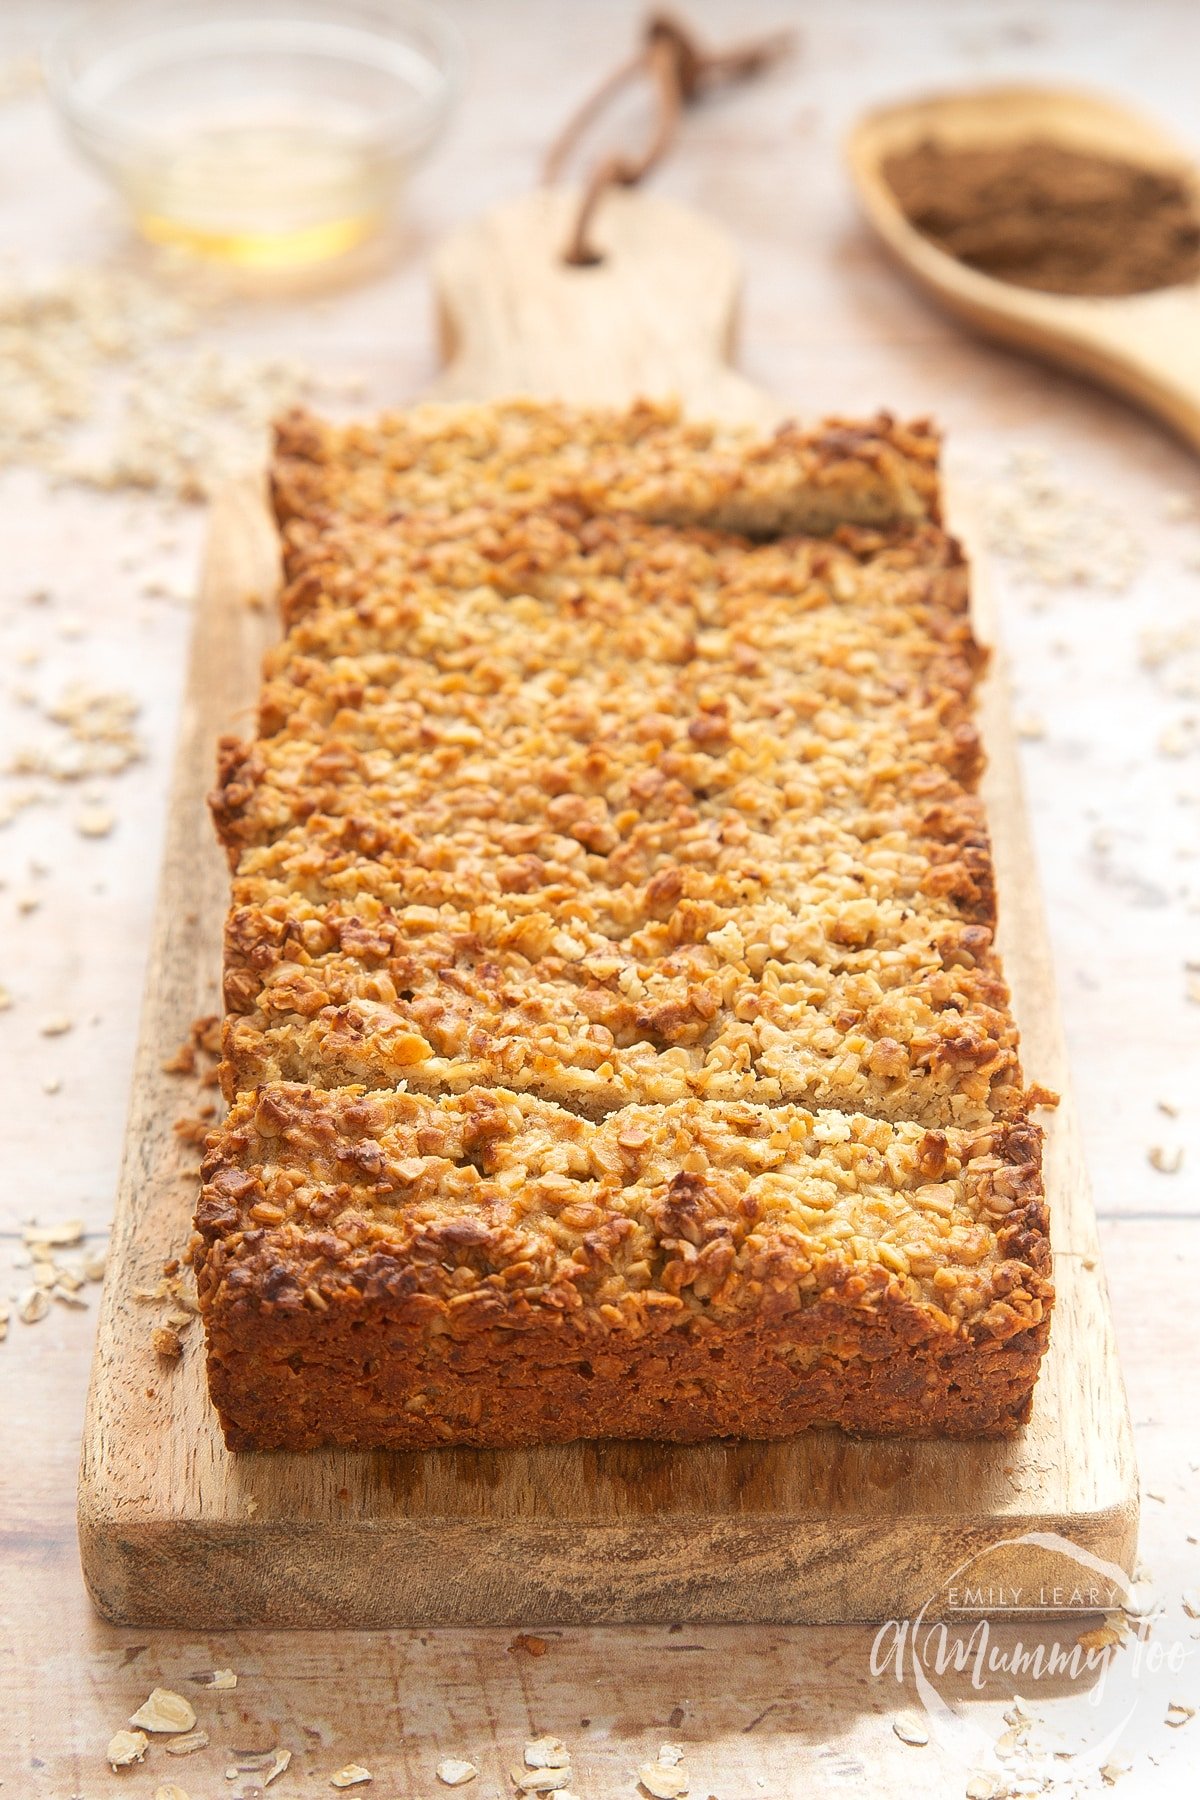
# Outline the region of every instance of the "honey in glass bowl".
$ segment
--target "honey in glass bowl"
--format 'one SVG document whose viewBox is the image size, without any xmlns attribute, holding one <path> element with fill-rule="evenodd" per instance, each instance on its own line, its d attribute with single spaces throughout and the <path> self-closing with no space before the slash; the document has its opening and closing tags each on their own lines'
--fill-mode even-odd
<svg viewBox="0 0 1200 1800">
<path fill-rule="evenodd" d="M 50 89 L 75 141 L 125 196 L 142 231 L 149 239 L 243 266 L 273 268 L 317 262 L 349 250 L 373 232 L 393 211 L 409 170 L 437 137 L 457 90 L 460 54 L 456 31 L 426 0 L 100 0 L 74 16 L 49 49 Z"/>
</svg>

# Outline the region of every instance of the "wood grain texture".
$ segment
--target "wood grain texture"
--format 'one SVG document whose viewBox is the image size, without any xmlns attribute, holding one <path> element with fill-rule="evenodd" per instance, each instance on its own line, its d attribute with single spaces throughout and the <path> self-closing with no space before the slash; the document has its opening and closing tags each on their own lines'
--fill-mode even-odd
<svg viewBox="0 0 1200 1800">
<path fill-rule="evenodd" d="M 1017 1440 L 994 1444 L 854 1442 L 824 1431 L 783 1444 L 580 1444 L 526 1452 L 227 1454 L 207 1400 L 199 1343 L 169 1370 L 154 1358 L 145 1313 L 130 1298 L 186 1240 L 193 1194 L 189 1154 L 173 1132 L 180 1089 L 161 1068 L 198 1011 L 211 1010 L 228 880 L 203 813 L 216 735 L 252 706 L 268 621 L 244 602 L 271 583 L 273 542 L 257 492 L 239 488 L 217 505 L 200 605 L 113 1245 L 84 1438 L 79 1517 L 85 1579 L 107 1617 L 142 1624 L 214 1626 L 867 1620 L 915 1610 L 971 1557 L 977 1579 L 1036 1586 L 1060 1573 L 1052 1552 L 996 1540 L 1052 1530 L 1128 1568 L 1136 1534 L 1136 1483 L 1128 1422 L 1073 1111 L 1002 676 L 985 684 L 982 722 L 992 759 L 987 784 L 1003 919 L 1001 936 L 1031 1075 L 1065 1093 L 1049 1128 L 1046 1165 L 1060 1300 L 1031 1424 Z M 554 259 L 562 201 L 520 203 L 452 241 L 437 262 L 443 313 L 457 322 L 453 391 L 533 390 L 595 400 L 597 366 L 610 404 L 647 390 L 677 392 L 695 412 L 750 411 L 747 387 L 724 366 L 736 291 L 735 260 L 708 226 L 639 196 L 619 195 L 620 249 L 599 273 L 584 320 L 565 300 Z M 688 315 L 689 293 L 713 300 Z"/>
<path fill-rule="evenodd" d="M 973 147 L 1038 139 L 1183 173 L 1200 202 L 1200 176 L 1165 132 L 1122 107 L 1090 94 L 1051 88 L 998 87 L 881 108 L 867 115 L 854 129 L 847 146 L 849 164 L 865 214 L 898 261 L 944 305 L 991 336 L 1098 380 L 1160 416 L 1194 445 L 1200 446 L 1200 281 L 1127 297 L 1075 297 L 1038 292 L 993 278 L 963 264 L 923 236 L 906 220 L 881 172 L 883 161 L 931 137 L 947 144 Z"/>
</svg>

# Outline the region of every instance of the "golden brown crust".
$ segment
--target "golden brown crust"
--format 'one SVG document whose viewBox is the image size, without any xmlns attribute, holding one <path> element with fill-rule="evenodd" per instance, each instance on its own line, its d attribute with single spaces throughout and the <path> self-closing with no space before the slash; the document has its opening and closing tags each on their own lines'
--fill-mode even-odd
<svg viewBox="0 0 1200 1800">
<path fill-rule="evenodd" d="M 938 1433 L 1008 1431 L 1023 1415 L 1045 1337 L 1051 1290 L 1038 1130 L 1024 1123 L 973 1134 L 784 1108 L 692 1103 L 626 1109 L 595 1125 L 533 1099 L 489 1089 L 443 1099 L 272 1086 L 242 1098 L 206 1153 L 196 1269 L 209 1332 L 212 1380 L 234 1444 L 525 1444 L 588 1435 L 783 1435 L 812 1423 L 909 1432 L 922 1415 Z M 362 1372 L 362 1323 L 370 1325 L 370 1375 Z"/>
<path fill-rule="evenodd" d="M 789 423 L 764 440 L 751 431 L 683 419 L 675 406 L 641 403 L 623 412 L 589 411 L 519 400 L 488 407 L 422 407 L 365 425 L 333 426 L 299 410 L 279 422 L 272 474 L 273 501 L 281 525 L 302 518 L 323 526 L 337 518 L 379 521 L 415 511 L 460 512 L 480 502 L 539 507 L 560 499 L 577 500 L 603 511 L 627 510 L 664 524 L 710 526 L 760 537 L 832 531 L 841 524 L 875 526 L 938 515 L 938 436 L 925 419 L 903 426 L 883 412 L 871 421 L 828 420 L 810 431 Z"/>
<path fill-rule="evenodd" d="M 213 1392 L 231 1445 L 530 1443 L 596 1435 L 781 1436 L 813 1424 L 913 1433 L 1004 1433 L 1026 1417 L 1052 1301 L 1039 1149 L 993 934 L 995 899 L 971 695 L 984 658 L 971 633 L 962 553 L 938 525 L 935 434 L 885 419 L 756 441 L 649 406 L 602 416 L 520 402 L 335 428 L 297 414 L 281 425 L 274 495 L 285 530 L 285 641 L 268 658 L 255 740 L 223 740 L 213 812 L 235 876 L 226 939 L 225 1087 L 234 1111 L 208 1146 L 196 1257 Z"/>
</svg>

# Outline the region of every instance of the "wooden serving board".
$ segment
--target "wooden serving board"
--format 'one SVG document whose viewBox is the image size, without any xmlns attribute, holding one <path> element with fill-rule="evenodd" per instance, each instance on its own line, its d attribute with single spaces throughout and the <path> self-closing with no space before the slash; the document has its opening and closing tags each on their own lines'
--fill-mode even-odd
<svg viewBox="0 0 1200 1800">
<path fill-rule="evenodd" d="M 1047 1184 L 1052 1204 L 1059 1304 L 1031 1424 L 1017 1439 L 998 1443 L 855 1441 L 824 1431 L 783 1443 L 591 1443 L 503 1452 L 228 1454 L 207 1399 L 199 1328 L 192 1329 L 182 1362 L 164 1366 L 149 1342 L 156 1309 L 133 1298 L 188 1241 L 196 1155 L 173 1131 L 187 1093 L 162 1067 L 198 1015 L 216 1010 L 221 927 L 229 879 L 204 812 L 218 731 L 249 726 L 272 612 L 247 605 L 247 595 L 271 593 L 276 546 L 260 493 L 246 485 L 216 504 L 199 607 L 126 1144 L 84 1439 L 78 1519 L 85 1576 L 100 1611 L 118 1622 L 193 1627 L 719 1621 L 843 1621 L 901 1616 L 928 1602 L 969 1558 L 975 1580 L 1034 1588 L 1063 1580 L 1063 1562 L 1046 1543 L 997 1543 L 1049 1531 L 1128 1569 L 1138 1518 L 1131 1438 L 1069 1086 L 1003 675 L 989 677 L 981 706 L 991 762 L 986 784 L 1002 904 L 1002 939 L 1031 1075 L 1064 1093 L 1048 1124 Z M 521 389 L 592 401 L 677 391 L 694 411 L 768 415 L 769 403 L 723 365 L 737 291 L 731 250 L 706 224 L 658 200 L 618 193 L 601 216 L 612 256 L 599 269 L 562 270 L 554 260 L 566 226 L 562 197 L 537 196 L 474 228 L 447 247 L 438 265 L 439 294 L 455 351 L 443 392 L 483 394 Z"/>
</svg>

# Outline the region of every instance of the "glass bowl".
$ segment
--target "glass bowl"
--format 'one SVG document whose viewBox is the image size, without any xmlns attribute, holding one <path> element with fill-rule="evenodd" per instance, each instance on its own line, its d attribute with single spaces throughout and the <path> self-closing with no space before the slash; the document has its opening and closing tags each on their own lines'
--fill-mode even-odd
<svg viewBox="0 0 1200 1800">
<path fill-rule="evenodd" d="M 145 237 L 230 262 L 265 267 L 314 262 L 347 251 L 372 232 L 391 213 L 409 170 L 438 135 L 458 90 L 462 55 L 458 32 L 428 0 L 98 0 L 75 14 L 50 45 L 46 58 L 49 89 L 74 141 L 126 198 Z"/>
</svg>

